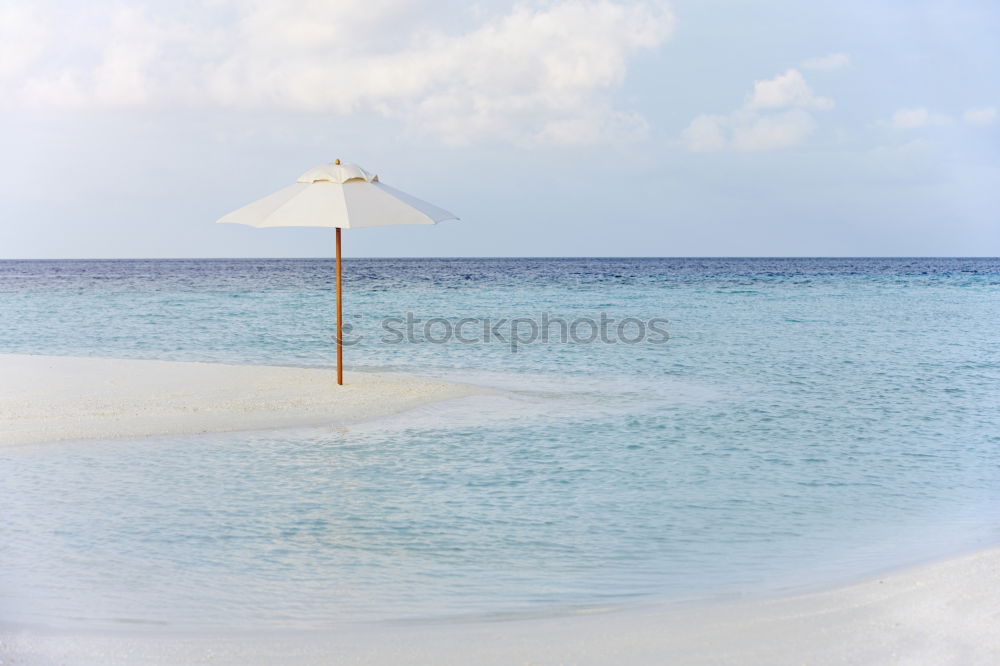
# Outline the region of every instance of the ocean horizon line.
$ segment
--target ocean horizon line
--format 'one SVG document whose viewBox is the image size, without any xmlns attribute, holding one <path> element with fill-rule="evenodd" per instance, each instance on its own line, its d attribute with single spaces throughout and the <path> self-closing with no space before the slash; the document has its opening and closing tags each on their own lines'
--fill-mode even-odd
<svg viewBox="0 0 1000 666">
<path fill-rule="evenodd" d="M 804 255 L 605 255 L 601 256 L 573 255 L 548 256 L 544 255 L 522 255 L 473 256 L 455 255 L 451 256 L 366 256 L 344 257 L 344 261 L 361 260 L 523 260 L 658 260 L 665 259 L 688 260 L 835 260 L 844 259 L 901 260 L 965 260 L 1000 259 L 1000 255 Z M 332 256 L 286 257 L 277 256 L 217 257 L 53 257 L 0 258 L 0 262 L 135 261 L 241 261 L 254 260 L 277 261 L 333 261 Z"/>
</svg>

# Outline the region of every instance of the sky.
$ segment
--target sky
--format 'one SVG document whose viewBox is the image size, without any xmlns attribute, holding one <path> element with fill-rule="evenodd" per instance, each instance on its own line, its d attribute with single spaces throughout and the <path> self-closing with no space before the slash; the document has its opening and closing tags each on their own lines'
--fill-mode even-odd
<svg viewBox="0 0 1000 666">
<path fill-rule="evenodd" d="M 359 164 L 384 182 L 456 213 L 462 220 L 429 227 L 388 227 L 344 232 L 346 256 L 1000 256 L 1000 2 L 953 0 L 671 0 L 436 1 L 396 0 L 181 0 L 177 2 L 0 0 L 0 258 L 317 257 L 333 254 L 332 229 L 265 229 L 213 224 L 219 216 L 289 184 L 312 166 L 337 159 Z"/>
</svg>

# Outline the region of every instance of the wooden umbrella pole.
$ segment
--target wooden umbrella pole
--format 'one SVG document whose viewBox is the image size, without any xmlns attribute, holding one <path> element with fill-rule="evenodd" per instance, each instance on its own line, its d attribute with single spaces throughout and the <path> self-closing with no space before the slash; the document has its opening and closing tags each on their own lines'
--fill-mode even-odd
<svg viewBox="0 0 1000 666">
<path fill-rule="evenodd" d="M 337 381 L 338 385 L 343 385 L 343 351 L 342 310 L 342 282 L 341 259 L 341 228 L 337 227 L 336 230 L 336 298 L 337 342 Z"/>
</svg>

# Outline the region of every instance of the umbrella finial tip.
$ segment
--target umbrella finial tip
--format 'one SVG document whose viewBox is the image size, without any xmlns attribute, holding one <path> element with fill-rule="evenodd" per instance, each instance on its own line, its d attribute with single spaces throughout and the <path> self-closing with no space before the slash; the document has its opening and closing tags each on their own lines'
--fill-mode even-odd
<svg viewBox="0 0 1000 666">
<path fill-rule="evenodd" d="M 340 159 L 339 158 L 335 160 L 335 165 L 340 165 L 341 163 Z"/>
</svg>

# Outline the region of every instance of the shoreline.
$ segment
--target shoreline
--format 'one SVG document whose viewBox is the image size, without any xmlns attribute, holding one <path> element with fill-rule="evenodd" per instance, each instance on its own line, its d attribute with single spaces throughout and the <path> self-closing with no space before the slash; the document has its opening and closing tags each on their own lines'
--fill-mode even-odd
<svg viewBox="0 0 1000 666">
<path fill-rule="evenodd" d="M 425 404 L 492 392 L 471 385 L 392 374 L 345 372 L 345 386 L 336 385 L 336 369 L 58 356 L 0 354 L 0 447 L 73 440 L 109 439 L 262 430 L 290 427 L 335 427 L 396 414 Z"/>
<path fill-rule="evenodd" d="M 0 654 L 25 663 L 127 664 L 139 659 L 148 664 L 206 662 L 222 664 L 259 664 L 364 663 L 507 664 L 511 663 L 642 664 L 650 663 L 831 664 L 840 663 L 993 664 L 1000 655 L 1000 545 L 874 577 L 861 582 L 800 594 L 747 600 L 662 603 L 636 607 L 507 618 L 336 624 L 325 630 L 312 630 L 181 633 L 147 631 L 86 631 L 0 626 Z"/>
</svg>

